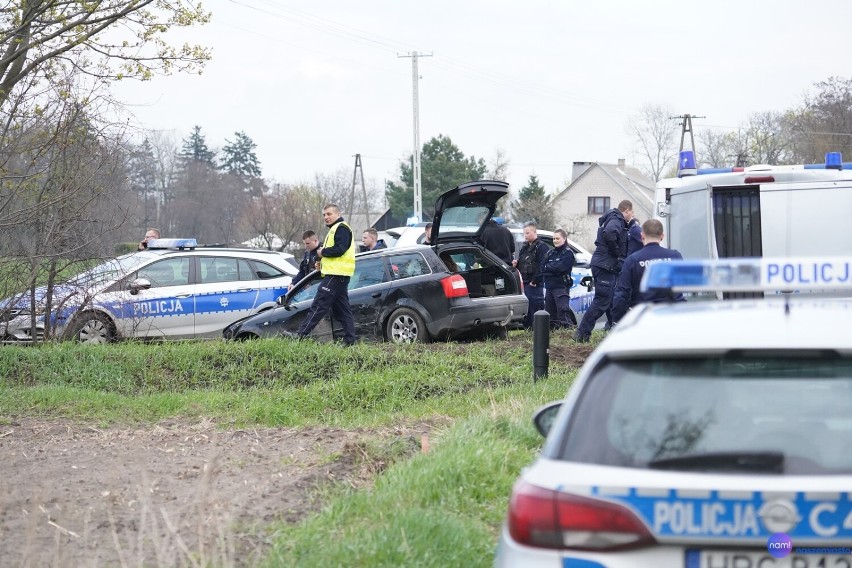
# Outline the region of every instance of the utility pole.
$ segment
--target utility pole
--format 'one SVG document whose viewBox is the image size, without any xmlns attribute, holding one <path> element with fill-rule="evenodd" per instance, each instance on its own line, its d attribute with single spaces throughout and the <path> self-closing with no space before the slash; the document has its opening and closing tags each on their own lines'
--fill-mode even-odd
<svg viewBox="0 0 852 568">
<path fill-rule="evenodd" d="M 360 169 L 360 174 L 364 205 L 364 210 L 367 227 L 371 226 L 369 215 L 369 207 L 364 179 L 363 169 L 360 154 L 355 154 L 355 165 L 353 175 L 351 198 L 354 210 L 356 181 L 358 172 Z"/>
<path fill-rule="evenodd" d="M 679 152 L 684 151 L 684 145 L 685 137 L 688 131 L 690 138 L 690 149 L 695 153 L 695 148 L 692 123 L 692 118 L 698 118 L 702 119 L 707 117 L 703 116 L 696 116 L 688 114 L 682 114 L 684 115 L 669 117 L 671 119 L 681 120 L 680 125 L 682 129 Z"/>
<path fill-rule="evenodd" d="M 400 57 L 412 57 L 413 95 L 414 148 L 412 169 L 414 190 L 414 215 L 418 222 L 422 221 L 422 196 L 421 175 L 420 152 L 419 119 L 419 84 L 418 57 L 428 57 L 432 54 L 420 54 L 415 50 L 409 55 L 397 56 Z"/>
</svg>

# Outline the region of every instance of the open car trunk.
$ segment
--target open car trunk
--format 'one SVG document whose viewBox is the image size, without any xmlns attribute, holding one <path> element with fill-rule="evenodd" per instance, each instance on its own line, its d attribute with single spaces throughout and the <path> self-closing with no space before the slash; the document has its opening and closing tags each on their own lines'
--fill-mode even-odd
<svg viewBox="0 0 852 568">
<path fill-rule="evenodd" d="M 450 271 L 461 275 L 466 281 L 470 299 L 501 296 L 511 294 L 522 294 L 522 289 L 517 271 L 511 268 L 506 268 L 500 260 L 490 253 L 480 248 L 471 246 L 442 246 L 438 252 L 440 258 Z"/>
</svg>

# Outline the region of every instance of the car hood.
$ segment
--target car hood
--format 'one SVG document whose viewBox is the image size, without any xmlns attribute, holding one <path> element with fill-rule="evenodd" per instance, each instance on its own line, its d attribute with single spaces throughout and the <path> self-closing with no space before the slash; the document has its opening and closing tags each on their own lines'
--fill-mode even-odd
<svg viewBox="0 0 852 568">
<path fill-rule="evenodd" d="M 95 289 L 66 283 L 54 285 L 52 293 L 52 304 L 54 309 L 79 304 L 86 298 L 90 298 L 98 291 Z M 31 311 L 31 293 L 27 291 L 0 300 L 0 312 L 7 313 L 22 313 Z M 46 304 L 47 286 L 38 286 L 34 290 L 36 309 L 42 310 Z"/>
<path fill-rule="evenodd" d="M 473 241 L 480 237 L 486 224 L 490 221 L 495 211 L 497 202 L 508 193 L 508 183 L 495 180 L 480 180 L 462 184 L 440 195 L 436 201 L 432 230 L 432 244 L 463 241 Z"/>
</svg>

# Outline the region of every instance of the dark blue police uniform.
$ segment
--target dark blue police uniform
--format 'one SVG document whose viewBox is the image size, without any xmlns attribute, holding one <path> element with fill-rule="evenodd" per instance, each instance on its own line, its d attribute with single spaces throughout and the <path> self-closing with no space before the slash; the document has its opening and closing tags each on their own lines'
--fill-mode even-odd
<svg viewBox="0 0 852 568">
<path fill-rule="evenodd" d="M 584 315 L 576 333 L 576 340 L 581 341 L 588 341 L 598 319 L 602 315 L 611 307 L 613 293 L 621 266 L 626 256 L 627 225 L 624 216 L 617 208 L 613 208 L 599 218 L 599 226 L 595 243 L 596 247 L 591 260 L 591 268 L 594 281 L 595 294 L 592 303 Z"/>
<path fill-rule="evenodd" d="M 684 259 L 679 251 L 665 248 L 656 242 L 649 242 L 639 251 L 627 257 L 619 276 L 614 294 L 612 313 L 614 321 L 618 322 L 628 310 L 639 303 L 648 302 L 683 301 L 684 299 L 682 294 L 673 295 L 669 292 L 664 290 L 652 290 L 640 292 L 640 283 L 646 267 L 653 263 Z"/>
<path fill-rule="evenodd" d="M 546 289 L 545 300 L 545 309 L 551 314 L 551 328 L 576 326 L 576 319 L 570 308 L 570 279 L 575 261 L 573 250 L 566 243 L 561 246 L 548 251 L 545 256 L 541 268 L 542 279 Z"/>
<path fill-rule="evenodd" d="M 517 266 L 524 284 L 524 293 L 528 300 L 528 311 L 524 319 L 523 325 L 527 328 L 531 327 L 533 322 L 533 316 L 535 312 L 544 309 L 545 304 L 542 271 L 545 257 L 550 249 L 544 242 L 537 238 L 533 243 L 525 243 L 520 249 Z"/>
</svg>

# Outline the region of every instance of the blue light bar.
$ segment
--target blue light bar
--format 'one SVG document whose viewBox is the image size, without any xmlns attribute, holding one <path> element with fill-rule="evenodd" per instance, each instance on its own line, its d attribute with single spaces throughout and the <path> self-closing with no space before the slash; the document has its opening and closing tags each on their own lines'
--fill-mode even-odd
<svg viewBox="0 0 852 568">
<path fill-rule="evenodd" d="M 690 150 L 680 151 L 679 160 L 678 177 L 696 175 L 697 171 L 694 152 Z"/>
<path fill-rule="evenodd" d="M 770 292 L 823 291 L 852 290 L 852 257 L 834 257 L 824 258 L 812 257 L 808 258 L 732 258 L 715 260 L 695 261 L 690 260 L 653 263 L 646 268 L 641 285 L 641 290 L 661 289 L 679 292 L 742 292 L 757 291 Z"/>
<path fill-rule="evenodd" d="M 825 155 L 825 169 L 843 169 L 842 156 L 841 152 L 827 152 Z"/>
<path fill-rule="evenodd" d="M 159 239 L 155 239 L 148 242 L 147 249 L 165 249 L 172 250 L 193 249 L 197 247 L 197 241 L 193 238 L 163 238 Z"/>
</svg>

